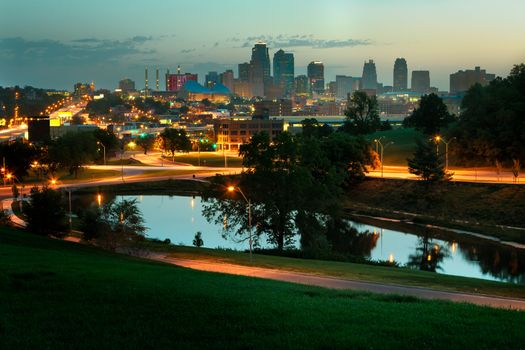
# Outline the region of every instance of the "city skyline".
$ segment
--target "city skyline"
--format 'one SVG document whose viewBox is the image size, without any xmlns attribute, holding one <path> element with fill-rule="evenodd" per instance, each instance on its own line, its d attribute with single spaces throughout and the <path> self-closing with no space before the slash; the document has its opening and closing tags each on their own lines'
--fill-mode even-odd
<svg viewBox="0 0 525 350">
<path fill-rule="evenodd" d="M 208 71 L 222 72 L 231 68 L 237 77 L 237 64 L 250 60 L 250 49 L 258 40 L 267 41 L 271 58 L 280 48 L 295 55 L 295 76 L 305 74 L 310 61 L 323 61 L 325 68 L 325 82 L 335 81 L 335 75 L 360 76 L 364 62 L 373 59 L 376 64 L 379 82 L 392 86 L 392 72 L 395 59 L 403 56 L 407 61 L 409 74 L 415 70 L 430 70 L 431 85 L 448 91 L 450 73 L 479 66 L 499 76 L 506 76 L 513 64 L 522 61 L 525 55 L 525 25 L 521 24 L 519 7 L 525 9 L 524 3 L 512 0 L 500 1 L 497 6 L 488 1 L 464 1 L 460 4 L 447 0 L 425 4 L 411 0 L 400 1 L 406 6 L 377 0 L 372 4 L 359 1 L 331 1 L 330 6 L 302 8 L 299 1 L 290 1 L 277 8 L 275 1 L 267 1 L 263 7 L 232 0 L 227 5 L 201 0 L 190 3 L 153 1 L 147 4 L 109 3 L 71 4 L 61 1 L 50 1 L 45 3 L 13 2 L 2 5 L 0 48 L 0 85 L 31 85 L 48 88 L 69 89 L 77 81 L 94 81 L 97 87 L 114 89 L 120 80 L 127 77 L 136 81 L 138 89 L 143 87 L 144 68 L 174 71 L 179 64 L 185 72 L 198 73 L 200 82 Z M 496 18 L 501 18 L 496 27 L 484 25 Z M 385 30 L 383 24 L 387 22 L 397 23 Z M 304 18 L 316 18 L 305 26 Z M 211 24 L 214 30 L 203 30 Z M 446 17 L 446 25 L 441 20 Z"/>
</svg>

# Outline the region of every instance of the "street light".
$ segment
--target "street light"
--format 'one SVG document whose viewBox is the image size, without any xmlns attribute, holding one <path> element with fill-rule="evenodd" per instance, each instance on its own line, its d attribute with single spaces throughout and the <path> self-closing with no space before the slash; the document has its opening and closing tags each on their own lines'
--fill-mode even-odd
<svg viewBox="0 0 525 350">
<path fill-rule="evenodd" d="M 252 247 L 253 245 L 251 223 L 251 203 L 250 199 L 248 199 L 240 188 L 241 187 L 230 186 L 226 189 L 230 192 L 233 192 L 238 191 L 242 196 L 245 201 L 246 201 L 248 209 L 248 221 L 249 241 L 249 249 L 250 263 L 252 260 Z"/>
<path fill-rule="evenodd" d="M 104 165 L 106 165 L 106 148 L 104 144 L 99 141 L 97 141 L 97 144 L 103 147 L 103 153 Z"/>
<path fill-rule="evenodd" d="M 380 151 L 381 172 L 381 176 L 383 179 L 384 173 L 384 165 L 383 163 L 384 149 L 390 145 L 394 144 L 394 142 L 389 142 L 388 144 L 384 145 L 383 144 L 381 141 L 383 137 L 378 138 L 380 139 L 375 139 L 374 141 L 376 144 L 376 150 L 378 145 L 379 145 Z"/>
<path fill-rule="evenodd" d="M 442 137 L 438 135 L 434 138 L 435 142 L 436 140 L 437 148 L 439 147 L 439 142 L 443 142 L 445 145 L 445 171 L 448 171 L 449 162 L 448 153 L 449 144 L 457 138 L 455 137 L 454 137 L 448 141 Z M 439 154 L 439 151 L 437 151 L 437 154 Z"/>
</svg>

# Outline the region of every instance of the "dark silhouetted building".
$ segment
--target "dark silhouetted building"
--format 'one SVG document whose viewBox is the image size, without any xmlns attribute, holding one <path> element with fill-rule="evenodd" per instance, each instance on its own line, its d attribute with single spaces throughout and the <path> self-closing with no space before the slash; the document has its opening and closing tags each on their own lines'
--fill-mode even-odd
<svg viewBox="0 0 525 350">
<path fill-rule="evenodd" d="M 234 90 L 234 75 L 233 70 L 226 70 L 225 72 L 221 73 L 219 77 L 220 83 L 230 90 L 232 93 Z"/>
<path fill-rule="evenodd" d="M 50 120 L 49 116 L 34 116 L 29 118 L 28 119 L 28 138 L 29 142 L 39 143 L 43 143 L 49 141 L 51 133 L 50 130 Z"/>
<path fill-rule="evenodd" d="M 292 116 L 292 101 L 287 99 L 280 99 L 278 100 L 267 100 L 256 102 L 254 105 L 255 111 L 254 115 L 259 116 Z"/>
<path fill-rule="evenodd" d="M 250 64 L 248 63 L 242 63 L 238 65 L 238 79 L 243 82 L 248 82 L 250 79 Z"/>
<path fill-rule="evenodd" d="M 472 70 L 459 71 L 450 75 L 450 93 L 464 92 L 474 85 L 477 84 L 484 86 L 488 85 L 490 81 L 495 80 L 495 74 L 486 73 L 486 70 L 482 70 L 479 66 Z"/>
<path fill-rule="evenodd" d="M 135 82 L 132 80 L 127 78 L 120 81 L 119 82 L 119 88 L 122 92 L 127 93 L 136 91 L 135 90 Z"/>
<path fill-rule="evenodd" d="M 320 94 L 324 93 L 325 89 L 324 70 L 324 66 L 322 62 L 318 61 L 313 61 L 308 65 L 307 70 L 308 77 L 310 85 L 310 90 L 311 92 Z"/>
<path fill-rule="evenodd" d="M 408 88 L 408 69 L 406 60 L 403 58 L 397 58 L 394 65 L 393 76 L 393 91 L 406 91 Z"/>
<path fill-rule="evenodd" d="M 429 93 L 430 89 L 430 75 L 429 71 L 425 70 L 422 70 L 418 71 L 412 71 L 411 90 L 418 93 L 423 94 Z"/>
<path fill-rule="evenodd" d="M 336 75 L 336 99 L 346 99 L 348 94 L 352 94 L 354 91 L 359 90 L 360 86 L 359 87 L 361 78 L 357 78 L 343 75 Z"/>
<path fill-rule="evenodd" d="M 310 86 L 308 77 L 305 75 L 298 75 L 294 80 L 294 86 L 295 94 L 309 94 L 310 92 Z"/>
<path fill-rule="evenodd" d="M 205 82 L 204 86 L 211 89 L 212 88 L 217 84 L 221 83 L 220 82 L 219 78 L 219 74 L 215 71 L 210 71 L 205 77 Z"/>
<path fill-rule="evenodd" d="M 369 61 L 364 63 L 363 71 L 362 76 L 361 89 L 366 90 L 377 90 L 377 77 L 376 66 L 373 60 L 369 60 Z"/>
<path fill-rule="evenodd" d="M 255 96 L 264 96 L 264 87 L 265 83 L 270 82 L 270 60 L 267 46 L 265 43 L 257 42 L 252 49 L 252 52 L 250 64 L 250 81 L 252 85 L 252 91 Z"/>
<path fill-rule="evenodd" d="M 294 57 L 292 53 L 287 53 L 282 50 L 278 50 L 274 55 L 273 60 L 274 80 L 274 84 L 279 86 L 282 91 L 284 96 L 290 96 L 293 94 L 294 86 Z"/>
</svg>

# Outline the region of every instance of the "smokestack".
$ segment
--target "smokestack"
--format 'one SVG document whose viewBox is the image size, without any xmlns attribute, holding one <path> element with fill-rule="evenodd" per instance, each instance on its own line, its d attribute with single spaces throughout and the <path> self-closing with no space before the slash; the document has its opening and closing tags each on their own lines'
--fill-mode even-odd
<svg viewBox="0 0 525 350">
<path fill-rule="evenodd" d="M 148 79 L 148 68 L 145 68 L 145 97 L 149 96 L 148 95 L 149 86 Z"/>
<path fill-rule="evenodd" d="M 159 91 L 159 70 L 157 67 L 156 72 L 156 91 Z"/>
<path fill-rule="evenodd" d="M 180 74 L 181 74 L 181 68 L 179 64 L 177 68 L 177 73 Z"/>
</svg>

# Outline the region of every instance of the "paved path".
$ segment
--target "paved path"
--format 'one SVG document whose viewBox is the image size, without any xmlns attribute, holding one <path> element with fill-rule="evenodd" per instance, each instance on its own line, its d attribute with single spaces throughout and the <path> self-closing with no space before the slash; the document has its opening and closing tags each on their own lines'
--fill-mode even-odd
<svg viewBox="0 0 525 350">
<path fill-rule="evenodd" d="M 17 216 L 15 214 L 12 209 L 13 198 L 8 198 L 3 200 L 2 201 L 2 206 L 3 210 L 5 210 L 10 217 L 12 223 L 19 227 L 23 228 L 26 227 L 26 222 L 21 219 Z"/>
<path fill-rule="evenodd" d="M 253 267 L 212 261 L 174 258 L 160 254 L 150 256 L 151 259 L 197 270 L 269 279 L 301 284 L 317 286 L 334 289 L 343 289 L 363 291 L 376 293 L 406 295 L 426 299 L 436 299 L 468 303 L 499 308 L 507 308 L 521 310 L 525 310 L 525 300 L 479 295 L 464 293 L 449 292 L 417 287 L 403 286 L 351 280 L 315 275 L 304 273 L 257 267 Z"/>
</svg>

